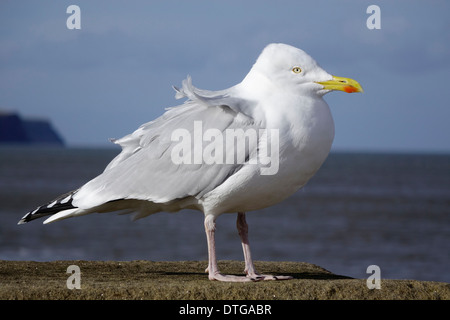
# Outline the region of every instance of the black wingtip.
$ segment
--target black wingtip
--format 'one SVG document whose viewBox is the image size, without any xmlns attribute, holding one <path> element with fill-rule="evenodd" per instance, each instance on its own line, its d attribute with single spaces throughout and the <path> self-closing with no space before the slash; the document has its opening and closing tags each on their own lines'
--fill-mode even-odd
<svg viewBox="0 0 450 320">
<path fill-rule="evenodd" d="M 18 225 L 24 224 L 36 219 L 46 216 L 52 215 L 64 210 L 76 208 L 76 207 L 72 205 L 73 196 L 77 190 L 64 194 L 44 205 L 39 207 L 32 211 L 27 213 L 26 215 L 19 220 Z"/>
</svg>

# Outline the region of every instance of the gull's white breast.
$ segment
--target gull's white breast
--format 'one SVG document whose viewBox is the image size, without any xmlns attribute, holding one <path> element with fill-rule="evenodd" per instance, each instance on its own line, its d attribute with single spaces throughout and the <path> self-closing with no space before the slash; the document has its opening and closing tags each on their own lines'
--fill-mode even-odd
<svg viewBox="0 0 450 320">
<path fill-rule="evenodd" d="M 285 199 L 304 186 L 322 165 L 329 153 L 334 136 L 334 124 L 331 113 L 327 104 L 322 98 L 314 97 L 297 96 L 290 99 L 271 99 L 265 100 L 265 105 L 278 102 L 277 107 L 265 107 L 265 121 L 268 130 L 279 129 L 279 169 L 274 175 L 261 175 L 257 166 L 253 165 L 246 166 L 215 189 L 205 195 L 201 202 L 204 208 L 209 212 L 216 214 L 227 212 L 251 211 L 261 209 L 275 204 Z"/>
</svg>

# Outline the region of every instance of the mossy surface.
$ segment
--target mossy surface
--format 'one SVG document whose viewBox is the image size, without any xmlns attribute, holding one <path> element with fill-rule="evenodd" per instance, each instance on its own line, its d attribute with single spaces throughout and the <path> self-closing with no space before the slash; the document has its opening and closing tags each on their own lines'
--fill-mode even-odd
<svg viewBox="0 0 450 320">
<path fill-rule="evenodd" d="M 63 299 L 76 300 L 122 299 L 137 300 L 145 299 L 158 300 L 301 300 L 334 300 L 338 299 L 355 300 L 389 300 L 393 299 L 408 300 L 450 300 L 450 283 L 409 280 L 381 280 L 381 289 L 367 289 L 366 279 L 356 279 L 334 274 L 318 266 L 306 263 L 294 262 L 268 262 L 258 261 L 254 263 L 259 272 L 277 275 L 291 275 L 295 279 L 284 281 L 265 281 L 241 283 L 226 283 L 209 280 L 204 271 L 207 265 L 207 261 L 185 261 L 165 262 L 143 261 L 63 261 L 43 262 L 21 261 L 0 261 L 0 299 L 42 299 L 59 300 Z M 233 261 L 219 261 L 219 267 L 223 273 L 242 275 L 244 267 L 243 262 Z M 67 279 L 72 275 L 66 272 L 70 264 L 80 267 L 80 289 L 67 289 Z"/>
</svg>

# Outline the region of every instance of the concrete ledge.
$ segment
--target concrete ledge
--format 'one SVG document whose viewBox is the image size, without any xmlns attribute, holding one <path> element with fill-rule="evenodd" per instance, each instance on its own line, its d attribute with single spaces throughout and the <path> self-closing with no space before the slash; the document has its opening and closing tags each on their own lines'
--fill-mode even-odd
<svg viewBox="0 0 450 320">
<path fill-rule="evenodd" d="M 262 273 L 280 274 L 293 276 L 294 280 L 244 283 L 223 283 L 209 280 L 204 271 L 207 261 L 186 261 L 164 262 L 142 261 L 65 261 L 43 262 L 21 261 L 0 261 L 0 299 L 39 300 L 79 300 L 125 299 L 136 300 L 146 299 L 159 300 L 290 300 L 334 300 L 338 299 L 361 300 L 450 300 L 450 284 L 446 283 L 409 280 L 381 280 L 381 289 L 367 289 L 366 279 L 355 279 L 333 274 L 322 268 L 308 263 L 288 262 L 255 262 L 256 269 Z M 67 289 L 67 279 L 72 275 L 66 272 L 69 265 L 76 265 L 80 268 L 81 289 Z M 221 272 L 233 274 L 242 274 L 244 266 L 242 262 L 234 261 L 218 261 Z"/>
</svg>

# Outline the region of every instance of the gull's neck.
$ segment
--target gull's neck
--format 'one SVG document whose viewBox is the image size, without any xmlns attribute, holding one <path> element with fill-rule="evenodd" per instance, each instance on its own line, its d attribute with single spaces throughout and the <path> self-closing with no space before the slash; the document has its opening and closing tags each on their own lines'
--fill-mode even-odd
<svg viewBox="0 0 450 320">
<path fill-rule="evenodd" d="M 264 74 L 254 69 L 252 69 L 241 82 L 235 88 L 241 96 L 250 100 L 257 99 L 262 99 L 270 95 L 273 91 L 275 86 L 272 81 L 267 78 Z"/>
</svg>

